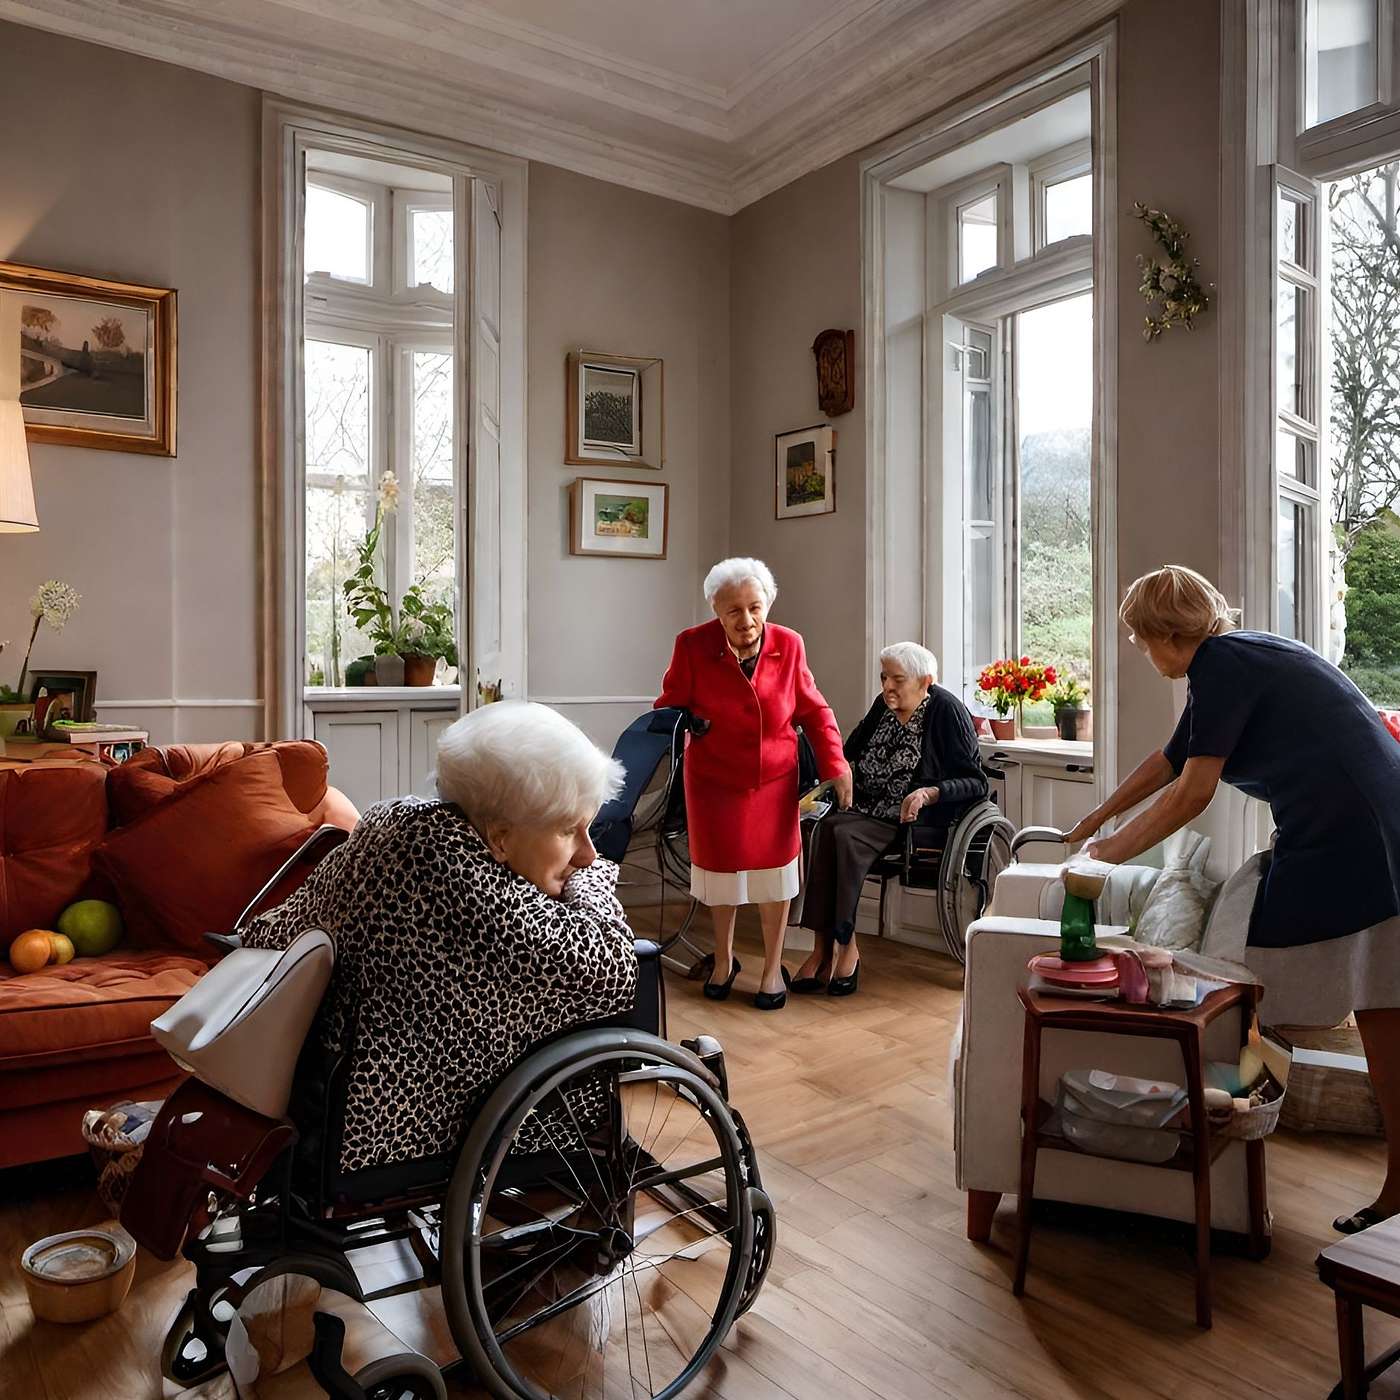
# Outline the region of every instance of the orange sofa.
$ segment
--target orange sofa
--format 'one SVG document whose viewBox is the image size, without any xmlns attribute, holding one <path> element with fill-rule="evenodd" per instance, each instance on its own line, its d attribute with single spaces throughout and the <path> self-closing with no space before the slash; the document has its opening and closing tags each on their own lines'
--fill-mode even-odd
<svg viewBox="0 0 1400 1400">
<path fill-rule="evenodd" d="M 240 909 L 285 858 L 288 843 L 325 822 L 353 829 L 359 815 L 345 796 L 328 785 L 325 750 L 309 740 L 266 745 L 227 744 L 148 749 L 118 770 L 85 763 L 0 770 L 0 954 L 22 930 L 53 926 L 64 906 L 91 895 L 111 899 L 122 908 L 128 935 L 111 953 L 20 976 L 0 957 L 0 1168 L 82 1152 L 81 1120 L 84 1110 L 118 1101 L 162 1098 L 183 1078 L 149 1034 L 149 1023 L 193 985 L 216 955 L 197 926 L 199 900 L 173 938 L 170 909 L 161 909 L 159 920 L 112 876 L 136 862 L 148 890 L 202 868 L 197 891 L 222 909 Z M 221 867 L 220 833 L 208 810 L 242 783 L 229 767 L 247 758 L 282 808 L 260 847 L 259 808 L 239 809 L 234 821 L 241 853 L 234 870 Z M 177 794 L 192 800 L 179 806 L 161 807 Z"/>
</svg>

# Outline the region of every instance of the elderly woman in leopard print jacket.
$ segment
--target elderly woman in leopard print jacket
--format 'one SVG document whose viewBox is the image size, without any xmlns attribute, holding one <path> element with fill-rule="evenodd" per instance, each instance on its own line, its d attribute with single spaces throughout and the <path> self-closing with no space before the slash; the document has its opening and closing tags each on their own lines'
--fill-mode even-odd
<svg viewBox="0 0 1400 1400">
<path fill-rule="evenodd" d="M 451 1154 L 481 1093 L 534 1043 L 581 1022 L 609 1017 L 634 1006 L 638 967 L 631 932 L 615 893 L 617 866 L 596 857 L 587 830 L 600 805 L 620 788 L 621 768 L 566 719 L 543 705 L 503 701 L 460 718 L 440 737 L 437 776 L 439 800 L 402 799 L 372 807 L 346 843 L 327 857 L 288 902 L 254 920 L 242 939 L 246 947 L 282 948 L 308 928 L 323 928 L 336 942 L 336 966 L 315 1033 L 330 1056 L 351 1055 L 339 1167 L 347 1172 Z"/>
</svg>

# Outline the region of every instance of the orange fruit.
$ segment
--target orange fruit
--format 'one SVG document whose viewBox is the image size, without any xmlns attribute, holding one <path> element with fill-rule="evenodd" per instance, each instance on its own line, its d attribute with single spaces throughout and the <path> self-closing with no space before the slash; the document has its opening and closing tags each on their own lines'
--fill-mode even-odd
<svg viewBox="0 0 1400 1400">
<path fill-rule="evenodd" d="M 33 929 L 18 935 L 10 946 L 9 953 L 10 962 L 17 973 L 31 973 L 42 969 L 48 962 L 52 953 L 52 944 L 48 930 Z"/>
<path fill-rule="evenodd" d="M 58 965 L 64 965 L 73 960 L 76 954 L 76 950 L 72 940 L 65 935 L 57 932 L 49 932 L 52 952 L 52 961 Z"/>
</svg>

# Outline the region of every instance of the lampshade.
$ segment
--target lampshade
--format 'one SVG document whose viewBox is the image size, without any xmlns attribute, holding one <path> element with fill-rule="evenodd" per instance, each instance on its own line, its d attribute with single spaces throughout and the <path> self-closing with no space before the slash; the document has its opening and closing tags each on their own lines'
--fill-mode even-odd
<svg viewBox="0 0 1400 1400">
<path fill-rule="evenodd" d="M 21 405 L 16 399 L 0 399 L 0 533 L 36 532 L 39 528 L 33 493 L 30 466 Z"/>
</svg>

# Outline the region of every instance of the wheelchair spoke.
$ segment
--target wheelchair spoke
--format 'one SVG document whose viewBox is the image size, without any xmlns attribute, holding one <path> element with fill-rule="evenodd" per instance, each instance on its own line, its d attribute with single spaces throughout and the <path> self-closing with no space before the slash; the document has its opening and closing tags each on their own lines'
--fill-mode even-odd
<svg viewBox="0 0 1400 1400">
<path fill-rule="evenodd" d="M 630 1193 L 648 1192 L 657 1187 L 677 1182 L 681 1182 L 722 1169 L 725 1161 L 720 1157 L 715 1157 L 686 1167 L 663 1171 L 638 1179 L 634 1176 L 628 1187 Z"/>
</svg>

